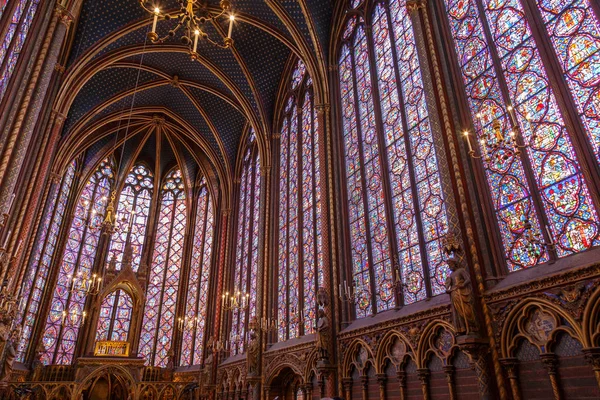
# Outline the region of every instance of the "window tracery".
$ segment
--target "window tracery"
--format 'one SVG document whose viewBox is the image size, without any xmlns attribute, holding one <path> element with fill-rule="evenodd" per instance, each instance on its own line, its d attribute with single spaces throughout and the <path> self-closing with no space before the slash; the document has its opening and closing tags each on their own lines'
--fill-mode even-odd
<svg viewBox="0 0 600 400">
<path fill-rule="evenodd" d="M 132 248 L 132 270 L 136 273 L 140 264 L 142 251 L 146 236 L 146 226 L 150 212 L 150 208 L 154 185 L 152 173 L 143 165 L 135 165 L 127 176 L 124 187 L 120 195 L 117 210 L 118 219 L 124 221 L 127 226 L 131 221 L 131 229 L 127 228 L 114 233 L 112 237 L 109 253 L 109 259 L 114 257 L 116 261 L 116 269 L 120 270 L 122 266 L 122 260 L 126 244 L 128 237 L 131 242 Z M 133 217 L 133 221 L 129 220 Z"/>
<path fill-rule="evenodd" d="M 133 313 L 133 303 L 131 295 L 124 290 L 118 289 L 107 295 L 103 300 L 100 308 L 100 312 L 96 334 L 96 341 L 127 341 L 129 333 L 131 321 Z"/>
<path fill-rule="evenodd" d="M 593 112 L 594 96 L 598 98 L 598 91 L 588 84 L 600 80 L 600 71 L 589 67 L 598 56 L 598 20 L 591 7 L 580 8 L 585 2 L 569 2 L 537 1 L 538 8 L 526 11 L 519 0 L 477 2 L 448 0 L 444 2 L 448 15 L 448 21 L 478 140 L 492 132 L 494 124 L 499 123 L 503 133 L 513 129 L 527 146 L 527 151 L 519 154 L 488 140 L 478 141 L 481 150 L 492 148 L 491 160 L 483 162 L 509 272 L 518 270 L 583 251 L 600 243 L 600 226 L 595 203 L 589 189 L 590 180 L 584 176 L 580 154 L 573 145 L 574 125 L 583 127 L 594 154 L 598 157 L 598 138 L 597 115 Z M 579 111 L 578 120 L 571 121 L 563 100 L 557 97 L 563 84 L 560 80 L 553 84 L 549 73 L 557 62 L 564 73 L 568 88 Z M 545 58 L 540 49 L 547 38 L 543 35 L 534 36 L 532 28 L 541 17 L 555 55 Z M 544 238 L 544 242 L 554 244 L 550 248 L 528 240 L 531 235 Z"/>
<path fill-rule="evenodd" d="M 302 61 L 298 61 L 291 77 L 289 98 L 283 113 L 280 144 L 279 193 L 278 298 L 278 339 L 282 341 L 313 332 L 315 316 L 315 293 L 321 279 L 319 271 L 322 271 L 321 248 L 317 227 L 321 216 L 320 201 L 320 176 L 318 139 L 317 134 L 318 128 L 312 92 L 312 82 Z"/>
<path fill-rule="evenodd" d="M 95 225 L 104 213 L 110 191 L 114 181 L 112 161 L 106 158 L 93 173 L 85 185 L 78 199 L 66 242 L 65 249 L 61 258 L 55 290 L 50 305 L 50 310 L 43 336 L 43 342 L 45 349 L 41 360 L 46 364 L 70 364 L 73 360 L 73 356 L 79 332 L 84 316 L 84 306 L 87 295 L 82 291 L 73 288 L 72 281 L 74 276 L 90 276 L 93 266 L 101 230 L 90 228 Z"/>
<path fill-rule="evenodd" d="M 352 266 L 352 283 L 356 288 L 356 315 L 362 317 L 394 307 L 395 303 L 409 304 L 444 292 L 444 283 L 448 270 L 441 251 L 441 240 L 448 228 L 446 208 L 429 115 L 431 106 L 426 102 L 411 19 L 407 13 L 405 0 L 393 0 L 387 3 L 378 2 L 370 9 L 372 34 L 359 16 L 350 17 L 345 26 L 339 60 L 343 137 L 346 167 L 346 186 Z M 400 276 L 401 289 L 397 301 L 394 287 L 396 267 Z M 355 8 L 361 2 L 353 2 Z"/>
<path fill-rule="evenodd" d="M 23 362 L 32 336 L 35 323 L 38 317 L 54 253 L 58 245 L 59 232 L 62 225 L 72 185 L 75 178 L 76 164 L 74 160 L 68 167 L 60 184 L 52 187 L 47 199 L 45 209 L 40 224 L 28 269 L 25 274 L 21 295 L 25 302 L 22 316 L 20 316 L 23 329 L 21 338 L 17 348 L 17 360 Z"/>
<path fill-rule="evenodd" d="M 248 293 L 248 307 L 244 309 L 234 309 L 232 313 L 232 326 L 230 336 L 232 355 L 244 352 L 244 343 L 250 318 L 256 315 L 256 307 L 257 303 L 256 292 L 258 261 L 258 255 L 260 204 L 261 179 L 260 168 L 260 159 L 255 141 L 254 133 L 252 133 L 244 156 L 240 188 L 240 197 L 238 205 L 238 211 L 235 268 L 233 287 L 234 292 Z"/>
<path fill-rule="evenodd" d="M 0 47 L 0 101 L 4 96 L 5 92 L 13 72 L 15 68 L 21 52 L 39 6 L 40 0 L 18 0 L 18 3 L 14 9 L 10 23 Z M 7 2 L 2 5 L 1 17 L 6 8 Z"/>
<path fill-rule="evenodd" d="M 177 297 L 180 289 L 179 280 L 183 260 L 184 236 L 187 221 L 185 188 L 181 170 L 177 169 L 168 174 L 162 186 L 160 196 L 160 210 L 158 218 L 152 263 L 149 274 L 149 282 L 146 294 L 146 301 L 139 348 L 139 354 L 146 359 L 148 365 L 165 367 L 168 361 L 169 352 L 173 351 L 172 342 L 175 326 Z"/>
<path fill-rule="evenodd" d="M 208 295 L 212 249 L 214 237 L 214 216 L 213 203 L 204 177 L 200 184 L 196 210 L 192 258 L 189 273 L 185 316 L 184 314 L 181 357 L 180 366 L 198 365 L 202 362 L 203 340 L 205 336 L 207 313 Z"/>
</svg>

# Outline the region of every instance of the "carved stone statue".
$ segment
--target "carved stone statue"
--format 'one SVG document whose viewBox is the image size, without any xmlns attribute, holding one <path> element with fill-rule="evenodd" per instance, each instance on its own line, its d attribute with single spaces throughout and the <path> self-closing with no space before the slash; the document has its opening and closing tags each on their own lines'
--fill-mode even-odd
<svg viewBox="0 0 600 400">
<path fill-rule="evenodd" d="M 247 376 L 252 377 L 258 376 L 259 370 L 258 366 L 260 349 L 260 344 L 258 335 L 256 330 L 257 326 L 256 318 L 254 317 L 249 324 L 249 335 L 247 353 Z"/>
<path fill-rule="evenodd" d="M 317 312 L 316 333 L 317 337 L 316 344 L 319 360 L 328 360 L 329 356 L 328 351 L 331 338 L 331 328 L 329 319 L 326 310 L 329 305 L 329 297 L 325 289 L 322 287 L 318 289 L 317 296 Z"/>
<path fill-rule="evenodd" d="M 20 339 L 21 335 L 21 326 L 19 325 L 13 329 L 4 347 L 2 362 L 2 370 L 0 374 L 0 382 L 4 382 L 8 381 L 12 373 L 13 369 L 13 365 L 15 361 L 18 343 Z"/>
<path fill-rule="evenodd" d="M 35 381 L 40 380 L 42 371 L 44 365 L 42 361 L 42 357 L 46 350 L 44 344 L 40 341 L 36 349 L 35 355 L 31 365 L 32 375 L 32 380 Z"/>
<path fill-rule="evenodd" d="M 463 268 L 453 252 L 448 256 L 448 263 L 451 273 L 446 279 L 445 285 L 447 293 L 450 295 L 453 321 L 456 331 L 461 334 L 477 334 L 479 330 L 475 309 L 475 299 L 469 273 Z"/>
<path fill-rule="evenodd" d="M 317 313 L 317 323 L 316 332 L 317 336 L 316 347 L 318 354 L 319 359 L 324 360 L 328 360 L 328 350 L 330 339 L 330 326 L 329 321 L 323 308 L 319 307 Z"/>
</svg>

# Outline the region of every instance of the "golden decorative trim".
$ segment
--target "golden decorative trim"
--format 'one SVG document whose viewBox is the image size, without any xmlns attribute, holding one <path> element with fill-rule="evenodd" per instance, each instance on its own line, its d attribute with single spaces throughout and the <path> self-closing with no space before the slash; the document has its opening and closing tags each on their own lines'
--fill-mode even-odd
<svg viewBox="0 0 600 400">
<path fill-rule="evenodd" d="M 128 357 L 130 352 L 130 343 L 125 341 L 99 341 L 95 343 L 94 356 L 101 357 Z"/>
</svg>

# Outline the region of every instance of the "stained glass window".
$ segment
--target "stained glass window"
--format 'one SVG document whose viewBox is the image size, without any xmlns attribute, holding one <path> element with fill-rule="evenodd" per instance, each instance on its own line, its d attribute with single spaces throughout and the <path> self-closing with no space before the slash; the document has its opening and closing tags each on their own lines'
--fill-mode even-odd
<svg viewBox="0 0 600 400">
<path fill-rule="evenodd" d="M 18 0 L 18 4 L 14 8 L 10 24 L 0 46 L 0 100 L 3 98 L 10 79 L 15 68 L 26 39 L 41 0 Z M 2 10 L 4 12 L 5 3 Z"/>
<path fill-rule="evenodd" d="M 154 249 L 150 270 L 139 349 L 139 354 L 146 359 L 148 365 L 165 367 L 168 361 L 168 354 L 171 349 L 175 323 L 177 296 L 179 289 L 179 280 L 183 257 L 184 237 L 186 222 L 186 198 L 183 179 L 180 170 L 173 170 L 166 178 L 161 188 L 160 197 L 160 204 Z"/>
<path fill-rule="evenodd" d="M 448 269 L 441 252 L 441 239 L 449 228 L 438 162 L 429 113 L 434 106 L 427 103 L 412 25 L 404 0 L 392 0 L 386 5 L 380 2 L 367 11 L 372 15 L 372 36 L 368 34 L 363 20 L 355 16 L 347 21 L 339 58 L 339 66 L 346 173 L 350 243 L 352 263 L 352 278 L 346 285 L 355 287 L 357 318 L 393 307 L 396 303 L 409 304 L 444 292 L 444 284 Z M 399 280 L 401 284 L 395 301 L 394 282 Z"/>
<path fill-rule="evenodd" d="M 39 227 L 29 265 L 25 274 L 21 296 L 25 301 L 20 318 L 23 329 L 21 338 L 17 348 L 17 360 L 23 362 L 33 331 L 34 325 L 36 321 L 48 277 L 49 270 L 56 247 L 60 229 L 64 216 L 76 169 L 76 165 L 73 161 L 67 169 L 59 185 L 53 185 L 46 201 L 46 206 Z"/>
<path fill-rule="evenodd" d="M 101 217 L 104 213 L 113 181 L 113 168 L 111 163 L 108 159 L 103 161 L 93 173 L 83 188 L 75 206 L 74 214 L 69 231 L 64 252 L 61 258 L 56 286 L 50 305 L 50 310 L 43 335 L 43 344 L 45 348 L 42 359 L 43 364 L 70 364 L 73 360 L 73 356 L 79 331 L 84 318 L 84 306 L 87 295 L 73 283 L 73 277 L 79 277 L 83 279 L 90 277 L 96 253 L 100 233 L 100 229 L 95 227 L 99 225 Z"/>
<path fill-rule="evenodd" d="M 284 112 L 281 131 L 280 148 L 279 220 L 278 285 L 278 335 L 280 342 L 304 334 L 312 333 L 315 316 L 315 294 L 320 281 L 318 271 L 322 271 L 321 251 L 317 233 L 317 224 L 321 214 L 320 201 L 317 123 L 312 94 L 312 83 L 303 62 L 299 61 L 292 74 L 289 97 Z"/>
<path fill-rule="evenodd" d="M 567 110 L 558 100 L 548 74 L 552 67 L 545 64 L 539 49 L 545 47 L 532 36 L 531 21 L 532 13 L 526 14 L 520 0 L 493 1 L 446 0 L 444 4 L 448 12 L 449 25 L 477 136 L 480 152 L 491 151 L 491 156 L 484 164 L 491 200 L 495 210 L 509 272 L 579 252 L 600 244 L 598 215 L 569 133 L 572 129 L 567 124 Z M 539 9 L 532 8 L 531 12 L 539 12 L 545 24 L 556 54 L 546 62 L 558 61 L 579 112 L 580 123 L 588 135 L 594 154 L 598 155 L 598 128 L 597 121 L 598 87 L 593 87 L 600 77 L 598 65 L 598 20 L 586 1 L 538 1 Z M 513 131 L 516 138 L 527 144 L 527 149 L 519 155 L 500 142 L 501 137 L 493 129 L 498 124 L 501 132 Z M 527 238 L 537 236 L 555 245 L 550 252 L 540 244 Z"/>
<path fill-rule="evenodd" d="M 139 267 L 142 251 L 146 236 L 146 226 L 150 210 L 153 188 L 154 188 L 153 177 L 150 171 L 144 165 L 136 165 L 127 176 L 124 187 L 119 198 L 119 203 L 117 209 L 117 221 L 121 224 L 123 229 L 113 234 L 109 252 L 109 258 L 115 258 L 117 271 L 121 269 L 122 259 L 126 243 L 128 239 L 131 241 L 132 249 L 132 267 L 133 271 L 137 271 Z"/>
<path fill-rule="evenodd" d="M 96 335 L 96 341 L 127 341 L 133 312 L 133 302 L 130 294 L 123 290 L 119 289 L 111 293 L 104 298 L 101 304 Z"/>
<path fill-rule="evenodd" d="M 213 206 L 205 178 L 203 178 L 200 187 L 196 209 L 192 257 L 189 274 L 185 316 L 181 322 L 183 326 L 182 344 L 180 366 L 201 365 L 204 333 L 206 321 L 210 270 L 214 235 L 214 215 Z"/>
<path fill-rule="evenodd" d="M 242 297 L 247 293 L 249 306 L 243 310 L 235 309 L 232 314 L 232 326 L 230 336 L 230 344 L 233 356 L 244 351 L 244 342 L 247 332 L 248 321 L 256 314 L 257 301 L 256 296 L 256 285 L 258 266 L 258 251 L 260 204 L 260 159 L 257 152 L 254 134 L 252 134 L 245 152 L 240 187 L 240 196 L 238 210 L 235 268 L 233 288 L 234 293 L 240 292 Z"/>
</svg>

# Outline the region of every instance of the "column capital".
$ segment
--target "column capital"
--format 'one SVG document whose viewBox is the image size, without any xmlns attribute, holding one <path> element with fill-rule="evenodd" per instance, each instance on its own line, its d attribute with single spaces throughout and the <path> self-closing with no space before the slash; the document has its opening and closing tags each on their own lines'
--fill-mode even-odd
<svg viewBox="0 0 600 400">
<path fill-rule="evenodd" d="M 319 112 L 326 112 L 330 110 L 330 104 L 328 103 L 320 103 L 322 104 L 317 104 L 315 105 L 315 109 Z"/>
<path fill-rule="evenodd" d="M 406 3 L 407 10 L 410 12 L 416 12 L 420 9 L 425 9 L 426 5 L 425 1 L 423 0 L 408 0 Z"/>
</svg>

